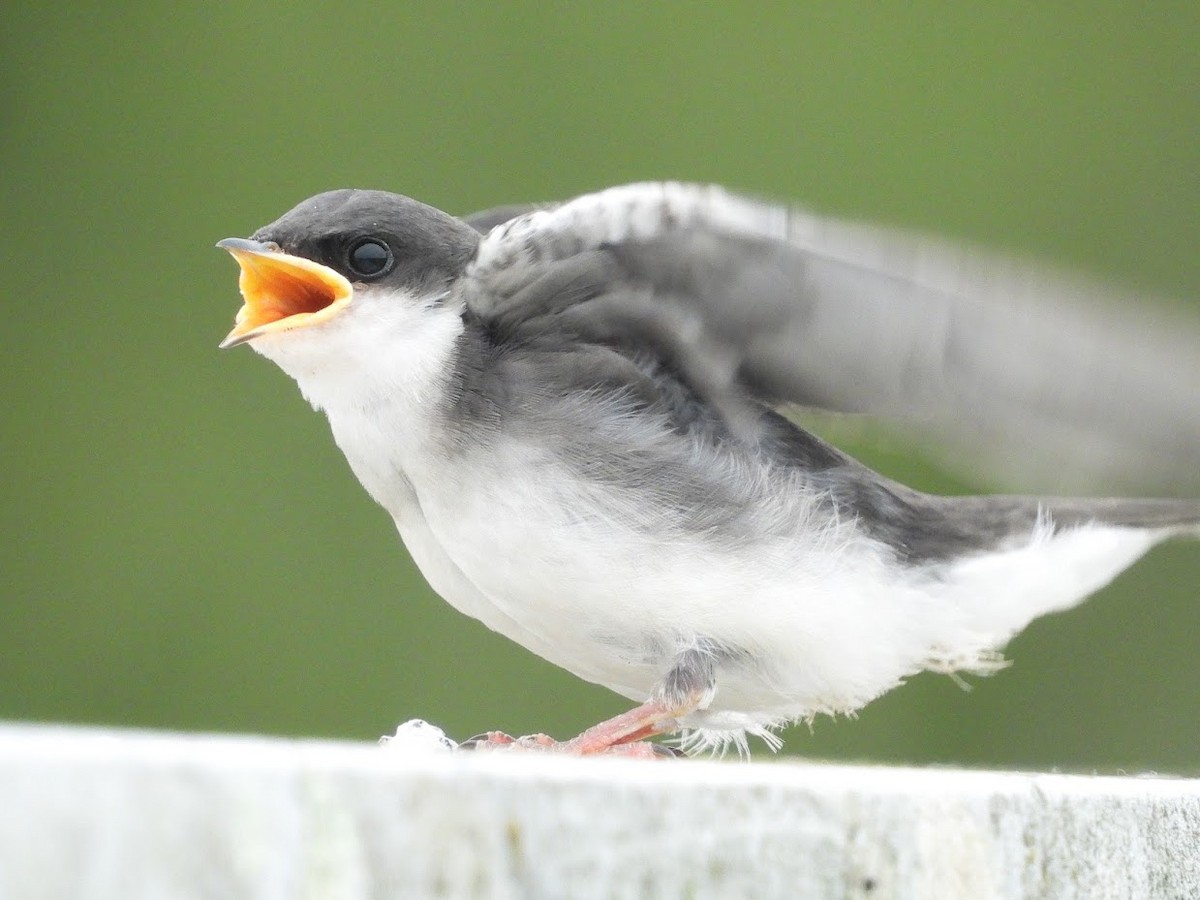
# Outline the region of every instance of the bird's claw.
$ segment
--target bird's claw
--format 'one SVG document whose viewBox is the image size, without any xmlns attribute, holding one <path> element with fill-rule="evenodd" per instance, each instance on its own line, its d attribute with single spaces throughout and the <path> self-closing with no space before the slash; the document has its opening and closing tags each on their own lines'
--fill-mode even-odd
<svg viewBox="0 0 1200 900">
<path fill-rule="evenodd" d="M 683 753 L 675 748 L 646 741 L 615 744 L 598 750 L 580 748 L 574 741 L 557 741 L 543 733 L 519 737 L 514 737 L 498 730 L 473 736 L 459 744 L 459 749 L 494 751 L 538 751 L 580 756 L 598 755 L 642 759 L 658 759 L 682 757 Z"/>
</svg>

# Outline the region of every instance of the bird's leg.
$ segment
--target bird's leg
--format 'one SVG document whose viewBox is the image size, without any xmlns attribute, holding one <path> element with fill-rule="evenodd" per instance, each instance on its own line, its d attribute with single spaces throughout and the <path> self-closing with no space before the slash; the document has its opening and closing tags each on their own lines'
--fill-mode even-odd
<svg viewBox="0 0 1200 900">
<path fill-rule="evenodd" d="M 632 748 L 647 738 L 675 731 L 681 727 L 680 720 L 710 699 L 715 688 L 715 677 L 712 652 L 707 647 L 696 647 L 680 653 L 671 669 L 649 700 L 638 707 L 593 726 L 574 738 L 561 744 L 564 751 L 585 755 L 614 752 L 619 748 Z"/>
<path fill-rule="evenodd" d="M 561 743 L 553 749 L 580 755 L 590 755 L 602 753 L 619 753 L 623 755 L 643 755 L 644 751 L 651 750 L 645 739 L 677 730 L 680 726 L 678 719 L 697 708 L 702 695 L 698 692 L 679 703 L 668 703 L 656 697 L 633 709 L 591 727 L 574 738 Z"/>
<path fill-rule="evenodd" d="M 640 706 L 593 726 L 572 739 L 560 743 L 542 734 L 515 739 L 496 731 L 465 743 L 479 749 L 510 749 L 547 750 L 577 755 L 617 755 L 637 757 L 657 757 L 669 752 L 666 747 L 645 742 L 646 738 L 675 731 L 681 727 L 680 720 L 709 701 L 715 689 L 715 677 L 712 652 L 708 648 L 698 647 L 682 652 L 652 697 Z"/>
</svg>

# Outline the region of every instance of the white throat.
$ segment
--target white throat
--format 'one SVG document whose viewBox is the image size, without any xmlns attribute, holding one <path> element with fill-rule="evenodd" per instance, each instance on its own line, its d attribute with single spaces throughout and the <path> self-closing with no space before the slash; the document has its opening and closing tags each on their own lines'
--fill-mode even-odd
<svg viewBox="0 0 1200 900">
<path fill-rule="evenodd" d="M 250 344 L 296 380 L 302 393 L 315 409 L 326 411 L 337 442 L 358 477 L 375 499 L 396 515 L 404 492 L 403 477 L 419 466 L 437 432 L 435 416 L 452 373 L 455 345 L 464 328 L 459 306 L 438 296 L 419 297 L 403 292 L 386 293 L 359 288 L 351 305 L 340 315 L 326 323 L 265 335 Z"/>
<path fill-rule="evenodd" d="M 340 315 L 325 323 L 265 335 L 251 342 L 253 349 L 274 362 L 296 380 L 304 396 L 316 409 L 335 414 L 355 408 L 374 408 L 386 397 L 419 404 L 430 402 L 445 387 L 455 343 L 464 328 L 457 304 L 442 302 L 444 295 L 420 297 L 407 292 L 383 292 L 359 286 L 349 307 Z"/>
</svg>

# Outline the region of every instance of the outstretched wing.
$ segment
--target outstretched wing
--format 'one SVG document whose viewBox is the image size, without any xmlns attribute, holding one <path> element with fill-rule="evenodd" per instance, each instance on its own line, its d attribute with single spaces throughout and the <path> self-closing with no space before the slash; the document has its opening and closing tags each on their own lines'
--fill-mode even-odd
<svg viewBox="0 0 1200 900">
<path fill-rule="evenodd" d="M 614 188 L 541 210 L 510 207 L 467 220 L 490 226 L 465 282 L 466 301 L 474 313 L 513 339 L 567 334 L 580 340 L 646 348 L 662 356 L 700 396 L 719 407 L 731 423 L 754 422 L 753 403 L 794 404 L 900 419 L 1005 474 L 1053 472 L 1052 487 L 1077 487 L 1089 480 L 1145 489 L 1200 482 L 1200 321 L 1137 298 L 1124 297 L 1034 266 L 887 230 L 839 222 L 737 196 L 715 187 L 670 183 L 647 183 Z"/>
</svg>

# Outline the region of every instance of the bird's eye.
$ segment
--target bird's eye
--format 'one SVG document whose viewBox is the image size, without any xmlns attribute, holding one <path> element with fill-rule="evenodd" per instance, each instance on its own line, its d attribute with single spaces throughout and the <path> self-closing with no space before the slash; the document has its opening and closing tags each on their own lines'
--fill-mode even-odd
<svg viewBox="0 0 1200 900">
<path fill-rule="evenodd" d="M 393 256 L 391 250 L 385 243 L 373 238 L 366 238 L 355 243 L 349 251 L 347 259 L 348 264 L 353 273 L 364 278 L 375 278 L 384 274 L 390 269 L 393 262 Z"/>
</svg>

